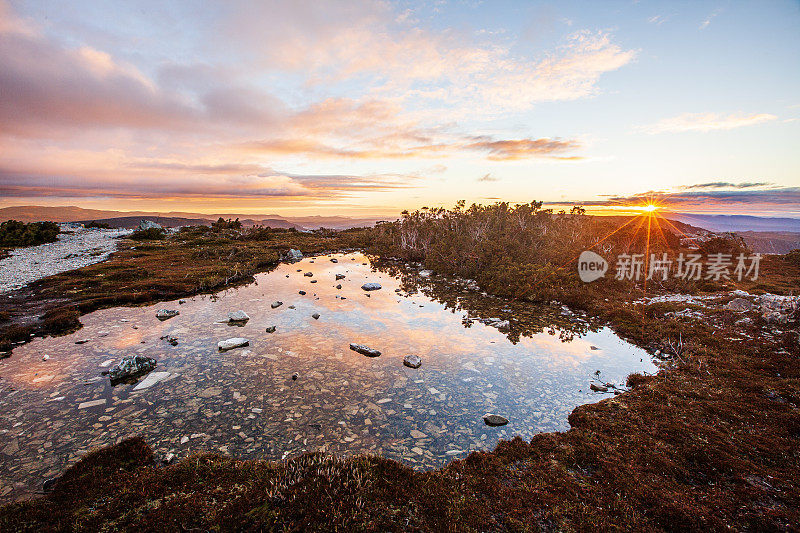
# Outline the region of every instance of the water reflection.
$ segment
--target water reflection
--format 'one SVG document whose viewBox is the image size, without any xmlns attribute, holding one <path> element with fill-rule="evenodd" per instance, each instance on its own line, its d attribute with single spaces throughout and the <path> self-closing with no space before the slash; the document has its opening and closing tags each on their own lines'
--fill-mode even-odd
<svg viewBox="0 0 800 533">
<path fill-rule="evenodd" d="M 142 434 L 160 455 L 172 451 L 180 456 L 201 449 L 252 457 L 280 458 L 311 450 L 344 454 L 370 452 L 398 459 L 418 468 L 431 468 L 476 449 L 492 448 L 500 438 L 567 429 L 567 416 L 575 406 L 604 397 L 587 391 L 591 376 L 599 369 L 606 381 L 623 382 L 629 372 L 655 370 L 646 353 L 620 340 L 608 330 L 558 307 L 535 308 L 481 295 L 479 291 L 462 289 L 468 283 L 421 275 L 418 269 L 396 264 L 372 266 L 362 254 L 338 255 L 309 259 L 257 276 L 256 283 L 214 295 L 141 307 L 102 310 L 83 317 L 84 329 L 70 336 L 37 340 L 16 349 L 12 357 L 0 362 L 0 496 L 5 500 L 29 492 L 93 447 L 110 444 L 129 435 Z M 136 392 L 133 384 L 111 385 L 101 373 L 125 355 L 142 354 L 157 359 L 161 382 Z M 219 353 L 216 342 L 232 337 L 248 337 L 250 346 Z M 506 427 L 488 428 L 481 417 L 488 412 L 500 413 L 511 421 Z M 351 341 L 381 350 L 379 358 L 368 358 L 348 349 Z M 230 328 L 226 314 L 241 309 L 251 317 L 245 324 Z M 401 363 L 407 353 L 422 357 L 422 368 L 410 370 Z M 157 309 L 180 309 L 180 315 L 162 322 L 154 318 Z M 379 282 L 383 289 L 367 293 L 360 288 L 364 282 Z M 500 329 L 480 323 L 480 319 L 509 320 Z M 178 338 L 174 347 L 163 336 Z"/>
</svg>

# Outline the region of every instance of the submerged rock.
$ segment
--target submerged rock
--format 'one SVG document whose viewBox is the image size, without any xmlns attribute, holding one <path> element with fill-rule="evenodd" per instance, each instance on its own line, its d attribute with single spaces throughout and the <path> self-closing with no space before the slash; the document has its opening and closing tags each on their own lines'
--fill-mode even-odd
<svg viewBox="0 0 800 533">
<path fill-rule="evenodd" d="M 179 311 L 175 310 L 161 309 L 156 312 L 156 318 L 163 321 L 173 317 L 179 315 Z"/>
<path fill-rule="evenodd" d="M 113 385 L 114 384 L 123 380 L 139 376 L 145 373 L 152 371 L 157 365 L 157 361 L 149 357 L 142 355 L 136 355 L 123 358 L 120 362 L 109 370 L 109 377 Z"/>
<path fill-rule="evenodd" d="M 247 322 L 250 318 L 243 310 L 236 311 L 227 313 L 228 318 L 229 322 Z"/>
<path fill-rule="evenodd" d="M 381 352 L 375 349 L 369 348 L 368 346 L 354 343 L 350 343 L 350 349 L 368 357 L 377 357 L 381 355 Z"/>
<path fill-rule="evenodd" d="M 249 340 L 245 338 L 231 338 L 218 342 L 218 347 L 219 351 L 225 351 L 240 347 L 249 345 Z"/>
<path fill-rule="evenodd" d="M 274 309 L 283 305 L 283 302 L 279 301 L 276 301 L 271 304 L 271 308 Z"/>
<path fill-rule="evenodd" d="M 371 291 L 378 290 L 382 288 L 380 284 L 373 282 L 369 282 L 371 283 L 366 283 L 361 286 L 362 289 L 366 291 Z"/>
<path fill-rule="evenodd" d="M 415 369 L 420 367 L 422 362 L 420 357 L 416 355 L 406 355 L 403 360 L 403 364 L 408 367 Z"/>
<path fill-rule="evenodd" d="M 494 427 L 506 425 L 509 421 L 506 418 L 496 414 L 486 414 L 483 418 L 486 425 Z"/>
</svg>

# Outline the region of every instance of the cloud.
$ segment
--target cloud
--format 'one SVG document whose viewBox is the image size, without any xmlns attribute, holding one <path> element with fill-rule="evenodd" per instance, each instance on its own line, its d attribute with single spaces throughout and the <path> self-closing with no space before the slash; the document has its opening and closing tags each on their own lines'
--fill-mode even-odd
<svg viewBox="0 0 800 533">
<path fill-rule="evenodd" d="M 494 182 L 499 181 L 499 178 L 492 176 L 491 173 L 488 173 L 477 179 L 478 182 Z"/>
<path fill-rule="evenodd" d="M 680 187 L 684 189 L 713 189 L 724 188 L 743 189 L 769 186 L 773 184 L 766 182 L 744 182 L 740 183 L 724 182 L 710 182 L 706 183 L 689 185 Z"/>
<path fill-rule="evenodd" d="M 467 144 L 466 149 L 489 152 L 488 159 L 496 161 L 516 160 L 526 158 L 542 156 L 563 158 L 553 154 L 558 154 L 576 149 L 580 145 L 575 141 L 566 141 L 545 138 L 537 139 L 502 140 L 493 140 L 489 138 L 481 138 L 480 140 Z M 565 159 L 577 159 L 573 155 Z"/>
<path fill-rule="evenodd" d="M 577 202 L 563 202 L 577 205 L 601 207 L 622 207 L 654 203 L 669 211 L 723 212 L 729 214 L 739 214 L 747 212 L 785 212 L 793 209 L 800 214 L 797 208 L 800 204 L 800 187 L 780 187 L 756 188 L 756 185 L 736 188 L 738 184 L 733 185 L 734 188 L 719 189 L 712 185 L 708 190 L 656 191 L 651 191 L 628 196 L 611 196 L 603 200 L 592 200 Z"/>
<path fill-rule="evenodd" d="M 652 125 L 641 127 L 640 130 L 650 134 L 685 132 L 696 131 L 705 132 L 717 130 L 727 130 L 764 123 L 778 119 L 775 115 L 763 113 L 757 114 L 736 114 L 724 115 L 713 113 L 685 113 L 675 117 L 664 119 Z"/>
</svg>

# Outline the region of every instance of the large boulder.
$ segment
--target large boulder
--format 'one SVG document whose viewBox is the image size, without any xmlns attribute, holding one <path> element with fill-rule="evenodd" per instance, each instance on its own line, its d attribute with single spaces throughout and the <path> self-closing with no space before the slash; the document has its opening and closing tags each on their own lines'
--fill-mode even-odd
<svg viewBox="0 0 800 533">
<path fill-rule="evenodd" d="M 137 229 L 141 230 L 156 229 L 161 230 L 164 228 L 159 224 L 149 220 L 144 219 L 140 221 L 140 223 Z"/>
<path fill-rule="evenodd" d="M 113 384 L 128 379 L 136 377 L 151 371 L 156 367 L 157 361 L 149 357 L 142 355 L 136 355 L 123 358 L 119 363 L 109 370 L 109 378 Z"/>
<path fill-rule="evenodd" d="M 744 298 L 738 297 L 727 303 L 724 307 L 725 309 L 737 312 L 744 312 L 752 310 L 754 308 L 754 304 L 749 300 Z"/>
</svg>

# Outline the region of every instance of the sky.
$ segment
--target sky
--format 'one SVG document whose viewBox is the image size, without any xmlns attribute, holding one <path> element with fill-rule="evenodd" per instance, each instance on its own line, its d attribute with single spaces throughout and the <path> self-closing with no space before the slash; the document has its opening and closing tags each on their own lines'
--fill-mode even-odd
<svg viewBox="0 0 800 533">
<path fill-rule="evenodd" d="M 370 216 L 395 215 L 404 209 L 471 203 L 543 201 L 554 207 L 580 204 L 597 213 L 653 202 L 675 211 L 800 217 L 800 1 L 651 2 L 366 1 L 218 2 L 186 1 L 69 2 L 0 0 L 0 207 L 15 205 L 79 206 L 93 209 Z"/>
</svg>

